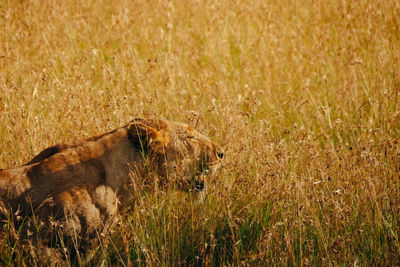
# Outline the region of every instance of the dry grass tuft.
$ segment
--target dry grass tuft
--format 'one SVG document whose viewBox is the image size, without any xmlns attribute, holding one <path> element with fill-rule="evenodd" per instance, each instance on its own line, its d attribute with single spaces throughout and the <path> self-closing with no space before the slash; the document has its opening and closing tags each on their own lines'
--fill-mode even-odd
<svg viewBox="0 0 400 267">
<path fill-rule="evenodd" d="M 9 0 L 0 2 L 0 121 L 0 168 L 12 167 L 28 161 L 35 153 L 52 144 L 95 135 L 122 125 L 134 116 L 156 116 L 188 123 L 223 144 L 226 150 L 226 159 L 218 180 L 209 185 L 205 203 L 198 203 L 187 194 L 155 190 L 134 192 L 135 206 L 124 214 L 122 230 L 130 236 L 130 244 L 123 245 L 118 233 L 110 237 L 112 242 L 94 257 L 93 262 L 107 261 L 111 264 L 126 264 L 128 260 L 137 265 L 383 265 L 400 265 L 400 114 L 400 3 L 394 0 L 264 1 L 100 1 L 67 1 Z M 10 238 L 0 241 L 0 259 L 4 264 L 30 262 L 31 253 Z M 121 246 L 130 251 L 127 256 Z"/>
</svg>

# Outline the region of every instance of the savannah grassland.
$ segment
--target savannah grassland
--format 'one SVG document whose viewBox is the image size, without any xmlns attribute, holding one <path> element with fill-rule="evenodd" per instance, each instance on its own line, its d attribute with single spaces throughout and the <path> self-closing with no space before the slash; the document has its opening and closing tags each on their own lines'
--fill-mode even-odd
<svg viewBox="0 0 400 267">
<path fill-rule="evenodd" d="M 96 135 L 123 125 L 136 116 L 150 116 L 185 122 L 224 146 L 225 158 L 216 180 L 208 182 L 207 196 L 201 202 L 187 193 L 156 188 L 134 192 L 132 207 L 122 209 L 124 223 L 110 237 L 109 245 L 101 247 L 91 262 L 125 265 L 129 260 L 136 265 L 172 266 L 181 265 L 300 265 L 334 266 L 339 265 L 400 265 L 400 2 L 394 0 L 260 1 L 73 1 L 5 0 L 0 2 L 0 169 L 21 165 L 48 146 Z M 18 241 L 6 239 L 0 241 L 0 257 L 2 264 L 20 264 L 32 262 L 32 253 Z M 129 236 L 129 248 L 120 239 L 121 230 Z"/>
</svg>

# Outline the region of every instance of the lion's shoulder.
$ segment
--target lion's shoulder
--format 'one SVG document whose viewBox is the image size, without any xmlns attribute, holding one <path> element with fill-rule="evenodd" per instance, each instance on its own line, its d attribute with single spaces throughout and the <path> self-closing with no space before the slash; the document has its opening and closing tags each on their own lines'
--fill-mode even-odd
<svg viewBox="0 0 400 267">
<path fill-rule="evenodd" d="M 37 163 L 47 158 L 51 157 L 51 156 L 60 152 L 66 149 L 72 145 L 66 144 L 58 144 L 53 146 L 52 146 L 45 149 L 38 154 L 27 163 L 24 165 L 29 165 Z"/>
<path fill-rule="evenodd" d="M 81 147 L 88 147 L 83 151 L 90 153 L 94 149 L 98 149 L 98 147 L 106 146 L 112 144 L 115 139 L 119 139 L 124 133 L 123 127 L 121 127 L 109 132 L 99 135 L 87 138 L 82 140 L 78 140 L 70 143 L 62 143 L 49 147 L 45 149 L 35 156 L 28 162 L 24 165 L 26 166 L 40 162 L 52 156 L 66 151 L 70 149 L 78 149 Z M 97 143 L 97 146 L 88 146 L 88 144 L 92 144 Z"/>
</svg>

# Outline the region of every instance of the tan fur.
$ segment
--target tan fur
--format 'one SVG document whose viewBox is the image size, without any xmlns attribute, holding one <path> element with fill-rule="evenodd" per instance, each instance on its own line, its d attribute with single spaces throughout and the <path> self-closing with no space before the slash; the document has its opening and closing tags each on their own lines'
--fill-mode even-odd
<svg viewBox="0 0 400 267">
<path fill-rule="evenodd" d="M 90 235 L 100 230 L 106 223 L 108 218 L 117 214 L 121 196 L 124 192 L 130 179 L 141 179 L 149 169 L 156 173 L 158 178 L 162 184 L 173 184 L 182 189 L 189 189 L 196 185 L 201 189 L 204 177 L 203 171 L 207 169 L 212 171 L 218 164 L 223 155 L 221 147 L 185 124 L 157 119 L 135 119 L 128 124 L 109 133 L 70 144 L 61 144 L 45 149 L 24 166 L 0 171 L 0 192 L 2 200 L 10 206 L 14 213 L 18 209 L 28 216 L 34 217 L 48 225 L 44 229 L 55 225 L 61 227 L 64 233 L 69 236 Z"/>
</svg>

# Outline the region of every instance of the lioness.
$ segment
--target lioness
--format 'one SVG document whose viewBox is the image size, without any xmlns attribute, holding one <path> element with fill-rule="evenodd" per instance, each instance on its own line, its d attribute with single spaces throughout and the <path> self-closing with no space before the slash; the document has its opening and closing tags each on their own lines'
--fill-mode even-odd
<svg viewBox="0 0 400 267">
<path fill-rule="evenodd" d="M 62 229 L 64 235 L 71 236 L 86 236 L 99 231 L 105 226 L 108 218 L 117 214 L 119 204 L 128 184 L 133 180 L 141 179 L 149 169 L 162 184 L 174 184 L 181 189 L 203 190 L 204 180 L 218 165 L 223 155 L 222 148 L 215 143 L 185 124 L 159 119 L 143 119 L 137 118 L 126 125 L 108 133 L 70 144 L 61 144 L 48 148 L 41 152 L 25 165 L 10 169 L 0 170 L 0 195 L 3 202 L 3 212 L 7 214 L 7 209 L 12 209 L 13 213 L 23 217 L 34 218 L 36 223 L 42 224 L 41 228 L 47 231 L 48 227 L 56 225 Z"/>
</svg>

